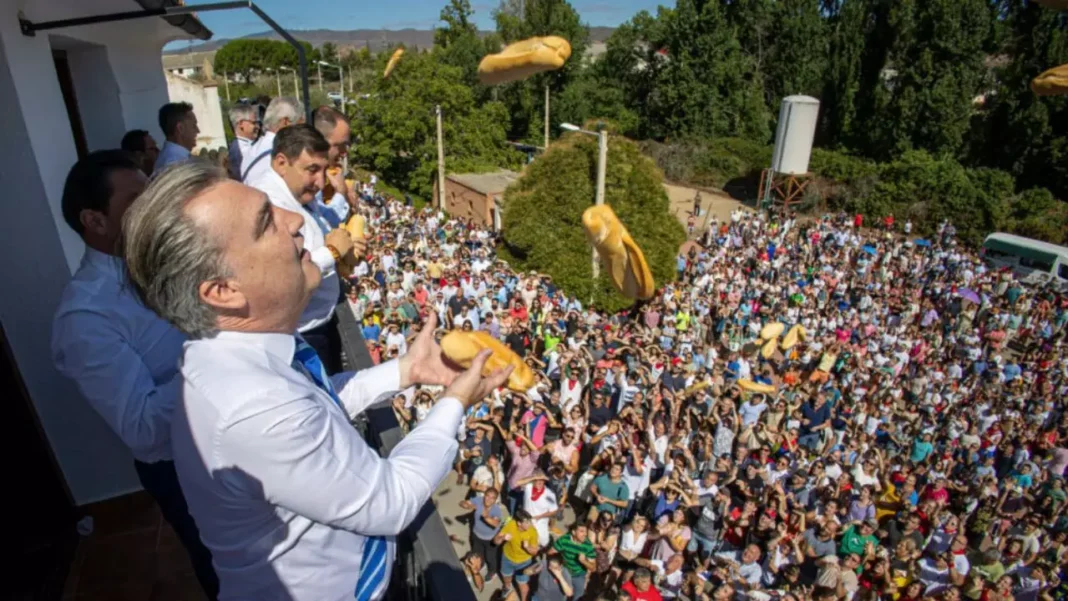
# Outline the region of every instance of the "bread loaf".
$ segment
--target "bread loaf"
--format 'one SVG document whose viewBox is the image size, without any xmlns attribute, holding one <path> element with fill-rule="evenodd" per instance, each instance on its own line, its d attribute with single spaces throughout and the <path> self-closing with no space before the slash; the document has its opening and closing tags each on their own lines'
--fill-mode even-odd
<svg viewBox="0 0 1068 601">
<path fill-rule="evenodd" d="M 784 324 L 776 322 L 765 325 L 760 332 L 760 338 L 766 341 L 777 337 L 781 335 L 785 328 Z"/>
<path fill-rule="evenodd" d="M 1036 95 L 1043 96 L 1063 95 L 1068 94 L 1068 64 L 1047 70 L 1034 79 L 1031 84 L 1031 89 Z"/>
<path fill-rule="evenodd" d="M 772 385 L 760 383 L 747 379 L 740 379 L 737 383 L 738 385 L 743 391 L 757 393 L 773 393 L 776 391 L 776 387 Z"/>
<path fill-rule="evenodd" d="M 399 60 L 403 55 L 405 51 L 404 48 L 397 48 L 393 53 L 390 58 L 385 69 L 383 74 L 383 78 L 388 78 L 390 74 L 395 67 Z"/>
<path fill-rule="evenodd" d="M 514 368 L 508 379 L 508 388 L 514 391 L 524 393 L 534 386 L 535 380 L 533 371 L 515 352 L 486 332 L 454 330 L 444 336 L 440 342 L 443 354 L 454 362 L 467 369 L 481 350 L 489 348 L 493 353 L 486 362 L 482 373 L 486 377 L 497 370 L 502 369 L 510 365 Z"/>
<path fill-rule="evenodd" d="M 634 241 L 609 205 L 595 205 L 585 210 L 581 219 L 588 239 L 597 252 L 615 287 L 624 297 L 634 300 L 651 298 L 656 290 L 652 274 L 641 250 Z"/>
<path fill-rule="evenodd" d="M 327 202 L 333 198 L 336 192 L 336 191 L 333 185 L 330 181 L 329 177 L 325 177 L 324 180 L 324 186 L 322 190 L 322 198 L 324 202 Z M 326 173 L 328 176 L 335 176 L 341 172 L 341 168 L 335 166 L 326 168 Z"/>
<path fill-rule="evenodd" d="M 480 62 L 478 70 L 481 83 L 488 85 L 494 85 L 518 81 L 538 73 L 558 69 L 562 67 L 571 54 L 571 46 L 566 39 L 554 36 L 532 38 L 511 44 L 503 49 L 500 53 L 488 55 Z"/>
<path fill-rule="evenodd" d="M 355 240 L 360 240 L 366 237 L 366 219 L 362 215 L 357 213 L 351 216 L 344 226 L 354 241 Z"/>
<path fill-rule="evenodd" d="M 789 350 L 799 342 L 805 340 L 807 334 L 803 326 L 797 324 L 791 328 L 781 343 L 781 348 L 784 350 Z"/>
</svg>

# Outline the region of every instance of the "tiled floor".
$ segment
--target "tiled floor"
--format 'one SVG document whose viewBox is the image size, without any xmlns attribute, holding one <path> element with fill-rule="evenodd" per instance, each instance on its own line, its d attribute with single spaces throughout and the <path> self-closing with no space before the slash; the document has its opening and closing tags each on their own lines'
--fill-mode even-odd
<svg viewBox="0 0 1068 601">
<path fill-rule="evenodd" d="M 188 556 L 170 527 L 162 518 L 155 502 L 146 494 L 141 492 L 103 502 L 90 508 L 94 521 L 94 533 L 80 539 L 64 590 L 63 601 L 201 601 L 205 599 L 194 576 Z"/>
</svg>

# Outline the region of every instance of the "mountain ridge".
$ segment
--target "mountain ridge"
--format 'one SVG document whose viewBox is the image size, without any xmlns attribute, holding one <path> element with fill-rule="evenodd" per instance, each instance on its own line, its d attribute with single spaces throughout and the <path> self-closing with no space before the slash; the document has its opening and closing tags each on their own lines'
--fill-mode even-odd
<svg viewBox="0 0 1068 601">
<path fill-rule="evenodd" d="M 369 47 L 373 53 L 402 43 L 407 48 L 430 48 L 433 44 L 434 29 L 422 29 L 407 28 L 395 30 L 378 29 L 332 30 L 328 29 L 290 30 L 290 34 L 297 39 L 311 43 L 313 47 L 318 47 L 329 41 L 341 48 L 358 48 Z M 194 52 L 208 52 L 218 49 L 233 39 L 282 39 L 276 32 L 268 30 L 234 38 L 216 39 L 210 41 L 167 50 L 162 54 L 170 55 Z M 590 42 L 603 42 L 616 29 L 612 27 L 590 26 Z M 490 35 L 493 31 L 479 31 L 480 35 Z"/>
</svg>

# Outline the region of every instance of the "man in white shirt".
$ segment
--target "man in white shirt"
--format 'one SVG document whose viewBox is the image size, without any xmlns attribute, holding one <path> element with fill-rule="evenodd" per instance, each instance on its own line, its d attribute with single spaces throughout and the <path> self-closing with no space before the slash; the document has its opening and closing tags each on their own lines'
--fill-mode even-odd
<svg viewBox="0 0 1068 601">
<path fill-rule="evenodd" d="M 254 143 L 250 147 L 247 153 L 242 160 L 242 168 L 240 180 L 246 183 L 251 183 L 262 177 L 264 173 L 270 170 L 274 140 L 275 135 L 285 127 L 305 122 L 304 106 L 298 99 L 291 97 L 277 97 L 272 100 L 264 113 L 262 125 L 263 135 Z"/>
<path fill-rule="evenodd" d="M 304 219 L 300 228 L 305 248 L 309 251 L 312 262 L 320 268 L 322 276 L 296 327 L 303 337 L 318 353 L 330 375 L 341 371 L 341 342 L 336 325 L 334 310 L 340 296 L 340 281 L 335 263 L 353 252 L 353 241 L 345 229 L 331 229 L 314 200 L 323 185 L 329 145 L 318 131 L 306 123 L 286 127 L 273 137 L 274 147 L 269 169 L 248 184 L 265 193 L 274 205 L 301 215 Z M 364 242 L 359 240 L 356 252 L 362 256 Z"/>
<path fill-rule="evenodd" d="M 171 164 L 188 160 L 191 156 L 191 151 L 195 147 L 199 130 L 196 116 L 193 111 L 193 106 L 186 102 L 166 103 L 160 109 L 158 115 L 159 125 L 164 134 L 166 140 L 160 151 L 155 164 L 154 174 Z"/>
<path fill-rule="evenodd" d="M 242 163 L 256 140 L 260 129 L 258 107 L 245 103 L 238 103 L 231 108 L 228 115 L 235 137 L 229 147 L 229 170 L 232 178 L 240 180 L 242 171 Z"/>
<path fill-rule="evenodd" d="M 183 390 L 172 424 L 172 446 L 180 481 L 220 578 L 220 600 L 374 601 L 386 595 L 395 547 L 393 538 L 413 521 L 451 467 L 457 448 L 455 437 L 466 409 L 506 381 L 510 368 L 483 378 L 480 373 L 490 353 L 483 351 L 462 375 L 446 365 L 433 336 L 436 320 L 430 319 L 405 356 L 358 373 L 327 377 L 313 351 L 294 333 L 305 306 L 318 286 L 322 273 L 304 246 L 301 215 L 272 204 L 262 192 L 233 181 L 213 165 L 190 161 L 155 178 L 127 213 L 123 231 L 129 279 L 146 304 L 190 337 L 182 356 Z M 447 385 L 442 398 L 386 458 L 380 458 L 349 422 L 383 394 L 415 385 Z"/>
<path fill-rule="evenodd" d="M 53 324 L 51 347 L 56 370 L 77 384 L 78 390 L 133 454 L 135 470 L 144 488 L 157 502 L 162 513 L 189 552 L 197 578 L 209 599 L 214 599 L 219 587 L 207 548 L 202 543 L 178 482 L 171 451 L 171 418 L 181 392 L 182 382 L 178 367 L 185 336 L 138 301 L 126 279 L 124 261 L 117 254 L 123 214 L 144 188 L 147 180 L 140 164 L 122 150 L 91 152 L 69 171 L 62 198 L 62 212 L 69 226 L 82 237 L 86 247 L 82 262 L 61 298 Z"/>
</svg>

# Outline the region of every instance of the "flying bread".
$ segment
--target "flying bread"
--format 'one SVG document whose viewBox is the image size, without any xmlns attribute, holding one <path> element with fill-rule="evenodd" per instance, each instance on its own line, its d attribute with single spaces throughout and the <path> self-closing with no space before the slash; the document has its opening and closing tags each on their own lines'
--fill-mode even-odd
<svg viewBox="0 0 1068 601">
<path fill-rule="evenodd" d="M 785 328 L 784 324 L 776 322 L 765 325 L 760 332 L 760 338 L 766 341 L 777 338 L 781 335 Z"/>
<path fill-rule="evenodd" d="M 772 385 L 760 383 L 747 379 L 741 379 L 737 381 L 737 385 L 743 390 L 747 392 L 768 394 L 776 392 L 776 387 Z"/>
<path fill-rule="evenodd" d="M 366 218 L 362 215 L 357 213 L 351 216 L 344 226 L 345 230 L 349 233 L 353 240 L 359 240 L 366 237 Z"/>
<path fill-rule="evenodd" d="M 1032 0 L 1036 3 L 1045 7 L 1057 10 L 1068 10 L 1068 0 Z"/>
<path fill-rule="evenodd" d="M 439 343 L 445 356 L 465 368 L 469 367 L 479 352 L 487 348 L 491 350 L 492 354 L 485 363 L 482 375 L 487 376 L 497 370 L 502 369 L 510 365 L 514 367 L 508 379 L 508 386 L 511 390 L 524 393 L 534 386 L 535 378 L 533 371 L 515 352 L 486 332 L 454 330 L 444 336 Z"/>
<path fill-rule="evenodd" d="M 624 297 L 634 300 L 645 300 L 651 298 L 655 291 L 653 276 L 641 250 L 634 241 L 609 205 L 596 205 L 584 210 L 582 221 L 587 237 L 598 253 L 615 287 Z"/>
<path fill-rule="evenodd" d="M 1068 94 L 1068 64 L 1047 70 L 1034 79 L 1031 84 L 1031 89 L 1036 95 L 1045 96 L 1063 95 Z"/>
<path fill-rule="evenodd" d="M 807 333 L 803 326 L 796 324 L 788 332 L 781 344 L 781 348 L 784 350 L 788 350 L 794 346 L 800 341 L 804 341 L 807 337 Z"/>
<path fill-rule="evenodd" d="M 498 53 L 485 56 L 479 64 L 478 72 L 481 83 L 488 85 L 497 85 L 521 80 L 538 73 L 560 69 L 571 55 L 571 46 L 566 39 L 554 36 L 532 38 L 510 44 Z"/>
<path fill-rule="evenodd" d="M 397 48 L 393 53 L 390 58 L 385 69 L 383 74 L 383 78 L 388 78 L 390 74 L 405 52 L 404 48 Z"/>
</svg>

